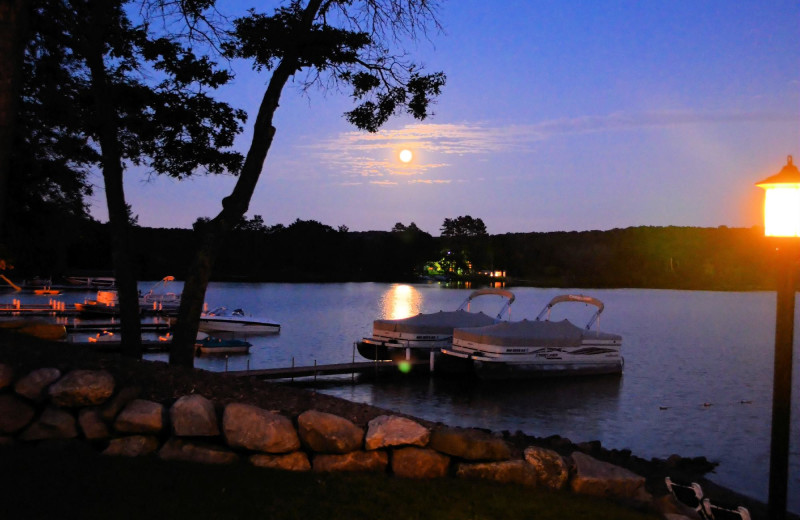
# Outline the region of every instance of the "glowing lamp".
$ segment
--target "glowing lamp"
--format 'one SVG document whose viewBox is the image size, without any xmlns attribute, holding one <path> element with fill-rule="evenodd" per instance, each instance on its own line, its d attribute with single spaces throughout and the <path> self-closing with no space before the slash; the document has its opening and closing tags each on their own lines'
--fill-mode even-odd
<svg viewBox="0 0 800 520">
<path fill-rule="evenodd" d="M 761 181 L 756 185 L 766 190 L 764 216 L 765 214 L 765 235 L 776 237 L 800 237 L 800 173 L 797 166 L 793 165 L 792 156 L 788 156 L 787 163 L 779 173 Z"/>
</svg>

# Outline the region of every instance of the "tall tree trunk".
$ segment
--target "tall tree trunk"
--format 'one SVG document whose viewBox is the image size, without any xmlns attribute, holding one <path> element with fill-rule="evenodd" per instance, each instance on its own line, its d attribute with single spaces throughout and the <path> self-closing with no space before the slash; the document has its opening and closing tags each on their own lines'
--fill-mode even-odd
<svg viewBox="0 0 800 520">
<path fill-rule="evenodd" d="M 237 182 L 231 194 L 222 201 L 223 209 L 205 228 L 202 241 L 186 279 L 169 357 L 170 364 L 192 367 L 194 360 L 194 346 L 199 326 L 199 320 L 212 270 L 225 236 L 229 234 L 233 226 L 246 213 L 276 131 L 272 124 L 282 91 L 289 78 L 299 69 L 298 56 L 286 55 L 274 70 L 262 100 L 254 126 L 253 138 Z M 323 0 L 311 0 L 304 10 L 303 23 L 306 30 L 310 30 Z"/>
<path fill-rule="evenodd" d="M 127 208 L 124 195 L 122 155 L 115 115 L 116 111 L 109 95 L 107 72 L 104 61 L 104 42 L 102 32 L 108 17 L 104 15 L 104 1 L 90 2 L 91 16 L 84 40 L 84 55 L 91 74 L 91 86 L 94 99 L 94 117 L 101 149 L 101 161 L 112 239 L 112 255 L 119 297 L 122 344 L 121 352 L 124 357 L 142 358 L 141 327 L 137 285 L 130 249 L 130 227 Z"/>
<path fill-rule="evenodd" d="M 10 174 L 10 159 L 16 127 L 17 108 L 22 81 L 21 73 L 25 44 L 27 40 L 30 0 L 0 0 L 0 246 L 4 243 L 5 232 L 7 187 Z"/>
<path fill-rule="evenodd" d="M 275 133 L 275 129 L 271 124 L 277 107 L 281 91 L 291 74 L 281 72 L 282 80 L 275 79 L 281 71 L 281 65 L 275 71 L 259 110 L 250 147 L 238 180 L 231 195 L 222 200 L 223 209 L 203 230 L 202 240 L 188 273 L 184 286 L 177 322 L 174 328 L 169 360 L 170 364 L 192 367 L 194 360 L 194 346 L 199 326 L 199 322 L 211 273 L 223 241 L 234 225 L 246 212 Z"/>
</svg>

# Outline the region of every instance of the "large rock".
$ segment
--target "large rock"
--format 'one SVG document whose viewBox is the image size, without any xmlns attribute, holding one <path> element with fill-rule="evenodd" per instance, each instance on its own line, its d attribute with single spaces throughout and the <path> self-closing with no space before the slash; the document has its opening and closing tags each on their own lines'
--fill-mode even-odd
<svg viewBox="0 0 800 520">
<path fill-rule="evenodd" d="M 12 394 L 0 394 L 0 434 L 11 434 L 20 430 L 29 425 L 35 414 L 35 409 L 29 404 L 22 399 Z"/>
<path fill-rule="evenodd" d="M 123 388 L 104 404 L 101 410 L 101 417 L 110 424 L 114 421 L 119 413 L 132 401 L 138 398 L 141 392 L 140 387 L 126 387 Z"/>
<path fill-rule="evenodd" d="M 310 410 L 301 414 L 298 418 L 298 430 L 302 442 L 312 450 L 318 453 L 348 453 L 361 448 L 364 436 L 363 430 L 350 421 L 339 416 L 315 410 Z"/>
<path fill-rule="evenodd" d="M 412 420 L 403 417 L 382 415 L 369 422 L 365 439 L 365 449 L 370 450 L 386 447 L 407 445 L 425 447 L 430 439 L 430 430 Z"/>
<path fill-rule="evenodd" d="M 10 386 L 13 380 L 14 373 L 13 368 L 9 365 L 0 362 L 0 390 Z"/>
<path fill-rule="evenodd" d="M 391 467 L 393 473 L 398 477 L 422 479 L 437 478 L 447 476 L 451 458 L 432 449 L 420 448 L 411 446 L 392 450 Z"/>
<path fill-rule="evenodd" d="M 383 451 L 353 451 L 343 454 L 320 454 L 313 457 L 313 470 L 321 472 L 348 471 L 359 472 L 385 472 L 388 464 L 388 454 Z"/>
<path fill-rule="evenodd" d="M 49 385 L 58 380 L 61 376 L 61 372 L 56 368 L 39 368 L 31 372 L 17 381 L 14 386 L 14 391 L 18 394 L 31 400 L 37 402 L 43 401 L 46 396 L 45 391 Z"/>
<path fill-rule="evenodd" d="M 104 370 L 75 370 L 70 372 L 58 381 L 50 386 L 48 392 L 54 404 L 65 407 L 76 407 L 98 405 L 103 403 L 112 395 L 114 388 L 114 380 L 112 375 Z"/>
<path fill-rule="evenodd" d="M 445 427 L 435 430 L 430 437 L 429 447 L 446 454 L 468 460 L 479 460 L 490 461 L 509 460 L 511 453 L 508 444 L 503 440 L 481 430 Z"/>
<path fill-rule="evenodd" d="M 57 439 L 69 439 L 77 437 L 77 430 L 75 417 L 70 413 L 62 409 L 50 406 L 45 409 L 36 421 L 21 433 L 19 437 L 21 440 L 28 441 L 48 440 Z"/>
<path fill-rule="evenodd" d="M 250 405 L 238 403 L 231 403 L 226 406 L 223 415 L 223 432 L 228 444 L 232 447 L 244 448 L 250 450 L 271 453 L 286 453 L 298 450 L 301 447 L 297 432 L 289 419 L 281 415 Z"/>
<path fill-rule="evenodd" d="M 264 454 L 255 454 L 250 456 L 250 462 L 255 466 L 260 467 L 294 471 L 309 471 L 311 467 L 307 454 L 301 451 L 297 451 L 292 453 L 280 455 Z"/>
<path fill-rule="evenodd" d="M 178 460 L 192 462 L 197 462 L 207 464 L 227 464 L 232 463 L 238 460 L 238 456 L 232 451 L 217 445 L 213 445 L 187 441 L 186 440 L 173 437 L 166 442 L 159 452 L 159 457 L 165 460 Z"/>
<path fill-rule="evenodd" d="M 170 409 L 170 418 L 174 435 L 181 437 L 212 436 L 217 436 L 220 432 L 217 418 L 213 403 L 201 395 L 195 394 L 179 398 Z"/>
<path fill-rule="evenodd" d="M 525 461 L 533 467 L 537 474 L 539 484 L 553 490 L 560 490 L 564 488 L 569 478 L 569 468 L 564 459 L 555 451 L 535 446 L 532 446 L 525 449 L 524 454 Z"/>
<path fill-rule="evenodd" d="M 645 490 L 645 478 L 626 469 L 612 464 L 597 460 L 590 456 L 581 452 L 573 452 L 571 456 L 575 464 L 575 474 L 571 481 L 571 488 L 575 493 L 619 499 L 631 499 L 641 501 L 649 501 L 650 497 Z"/>
<path fill-rule="evenodd" d="M 116 438 L 111 440 L 108 447 L 101 453 L 105 455 L 133 457 L 148 455 L 157 451 L 159 446 L 158 438 L 148 435 L 133 435 L 124 437 Z"/>
<path fill-rule="evenodd" d="M 107 423 L 103 420 L 101 412 L 98 407 L 81 408 L 78 414 L 78 423 L 85 438 L 91 441 L 105 439 L 111 436 Z"/>
<path fill-rule="evenodd" d="M 538 480 L 537 472 L 532 466 L 523 460 L 510 460 L 506 461 L 482 463 L 463 463 L 458 465 L 456 475 L 461 478 L 466 478 L 491 480 L 503 483 L 511 483 L 518 484 L 530 487 L 536 487 Z"/>
<path fill-rule="evenodd" d="M 137 399 L 130 402 L 117 417 L 114 423 L 114 429 L 119 432 L 126 433 L 149 433 L 156 434 L 161 432 L 164 427 L 165 408 L 162 404 L 147 400 Z"/>
</svg>

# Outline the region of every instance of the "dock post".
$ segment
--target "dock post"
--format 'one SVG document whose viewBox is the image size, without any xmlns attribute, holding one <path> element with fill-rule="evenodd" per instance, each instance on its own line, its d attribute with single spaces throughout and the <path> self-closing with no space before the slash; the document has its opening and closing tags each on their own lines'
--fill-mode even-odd
<svg viewBox="0 0 800 520">
<path fill-rule="evenodd" d="M 432 375 L 434 372 L 434 350 L 431 350 L 429 356 L 429 370 Z"/>
<path fill-rule="evenodd" d="M 317 375 L 317 361 L 315 358 L 314 363 L 314 383 L 316 383 Z"/>
</svg>

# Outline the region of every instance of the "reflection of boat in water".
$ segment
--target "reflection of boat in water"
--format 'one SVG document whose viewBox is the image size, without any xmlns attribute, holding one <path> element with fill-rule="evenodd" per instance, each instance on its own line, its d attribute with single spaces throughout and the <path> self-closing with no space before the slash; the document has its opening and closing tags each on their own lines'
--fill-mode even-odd
<svg viewBox="0 0 800 520">
<path fill-rule="evenodd" d="M 362 339 L 357 346 L 359 353 L 367 359 L 382 360 L 405 357 L 407 359 L 414 357 L 427 360 L 431 353 L 437 354 L 440 349 L 451 345 L 454 329 L 461 327 L 480 327 L 494 324 L 501 320 L 503 315 L 507 313 L 515 298 L 512 292 L 502 289 L 481 289 L 472 292 L 456 311 L 440 311 L 436 313 L 423 314 L 401 319 L 381 319 L 373 321 L 373 335 Z M 476 297 L 494 295 L 504 298 L 505 302 L 495 318 L 480 312 L 470 312 L 471 303 Z"/>
<path fill-rule="evenodd" d="M 275 334 L 280 332 L 280 324 L 273 320 L 265 318 L 248 315 L 241 309 L 236 309 L 230 313 L 226 307 L 219 307 L 209 312 L 203 313 L 200 318 L 199 329 L 204 332 L 223 332 L 240 333 L 245 335 L 250 334 Z"/>
<path fill-rule="evenodd" d="M 436 367 L 446 371 L 453 368 L 470 369 L 482 379 L 507 379 L 546 376 L 586 374 L 617 374 L 622 371 L 623 359 L 620 354 L 622 336 L 590 329 L 598 320 L 605 307 L 601 301 L 591 297 L 578 295 L 562 295 L 552 299 L 534 321 L 505 322 L 485 327 L 459 328 L 454 331 L 452 347 L 443 349 L 442 363 Z M 594 305 L 597 309 L 583 329 L 566 320 L 555 322 L 549 320 L 551 310 L 557 303 L 574 302 Z"/>
<path fill-rule="evenodd" d="M 181 301 L 181 295 L 167 290 L 168 284 L 176 279 L 172 276 L 168 276 L 152 286 L 146 293 L 140 295 L 139 300 L 139 305 L 143 311 L 162 312 L 175 312 L 179 309 Z"/>
<path fill-rule="evenodd" d="M 96 299 L 87 299 L 82 303 L 75 303 L 75 307 L 78 312 L 85 315 L 93 315 L 114 316 L 119 315 L 119 300 L 117 290 L 102 290 L 97 292 Z"/>
</svg>

